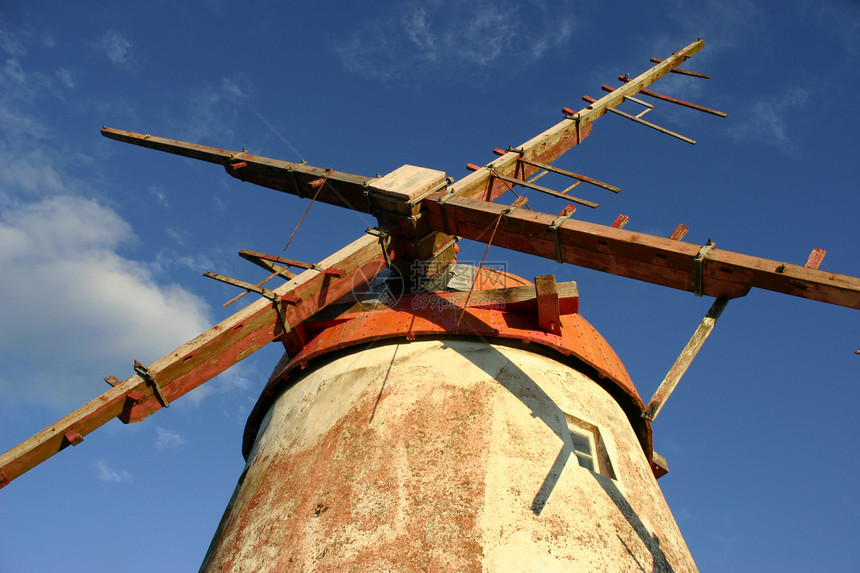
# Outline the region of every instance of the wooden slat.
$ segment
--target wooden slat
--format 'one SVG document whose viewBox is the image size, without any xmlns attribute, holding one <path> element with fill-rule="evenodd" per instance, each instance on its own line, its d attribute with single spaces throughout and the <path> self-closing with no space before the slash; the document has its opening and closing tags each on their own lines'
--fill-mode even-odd
<svg viewBox="0 0 860 573">
<path fill-rule="evenodd" d="M 811 252 L 804 266 L 808 268 L 818 269 L 823 260 L 826 255 L 826 250 L 818 248 L 814 248 Z"/>
<path fill-rule="evenodd" d="M 728 117 L 726 113 L 703 106 L 661 94 L 643 88 L 640 93 L 647 96 L 700 111 L 720 117 L 724 118 Z M 619 80 L 625 83 L 631 81 L 627 76 L 619 76 Z M 608 91 L 614 89 L 604 84 L 604 88 Z"/>
<path fill-rule="evenodd" d="M 613 192 L 614 193 L 619 193 L 621 189 L 598 180 L 588 177 L 584 175 L 567 170 L 559 168 L 543 163 L 521 159 L 521 161 L 530 165 L 552 172 L 576 179 L 577 180 L 594 185 Z"/>
<path fill-rule="evenodd" d="M 679 223 L 673 231 L 669 238 L 673 240 L 681 240 L 687 234 L 689 230 L 688 226 Z"/>
<path fill-rule="evenodd" d="M 289 259 L 243 249 L 238 253 L 241 257 L 266 270 L 280 275 L 289 280 L 298 275 L 288 270 L 291 265 Z M 281 263 L 279 265 L 273 264 L 275 262 Z"/>
<path fill-rule="evenodd" d="M 660 132 L 674 137 L 691 144 L 696 144 L 696 141 L 692 139 L 640 118 L 642 114 L 635 116 L 611 107 L 606 110 L 608 111 L 630 120 Z M 597 101 L 587 95 L 582 97 L 584 101 L 590 102 Z"/>
<path fill-rule="evenodd" d="M 282 335 L 282 331 L 273 303 L 261 298 L 149 366 L 148 370 L 156 377 L 166 398 L 172 401 L 184 395 Z M 86 435 L 116 416 L 126 422 L 140 421 L 162 407 L 154 393 L 139 375 L 134 375 L 39 433 L 0 456 L 0 487 L 55 454 L 68 445 L 63 436 L 73 430 L 80 436 Z M 335 302 L 359 285 L 369 280 L 385 267 L 385 258 L 378 238 L 368 235 L 360 238 L 318 264 L 319 269 L 338 268 L 345 272 L 340 279 L 316 270 L 307 270 L 274 291 L 278 295 L 298 297 L 299 303 L 286 306 L 286 321 L 292 329 L 329 304 Z M 397 254 L 392 250 L 388 256 L 392 258 Z"/>
<path fill-rule="evenodd" d="M 629 222 L 629 217 L 623 214 L 619 214 L 610 227 L 621 229 Z"/>
<path fill-rule="evenodd" d="M 599 204 L 579 198 L 544 187 L 530 182 L 496 174 L 495 177 L 514 185 L 518 185 L 538 191 L 555 197 L 565 199 L 590 208 L 597 208 Z"/>
<path fill-rule="evenodd" d="M 563 262 L 695 293 L 696 259 L 701 247 L 697 245 L 576 220 L 568 220 L 558 227 Z M 752 286 L 828 303 L 860 309 L 860 278 L 792 265 L 757 257 L 716 249 L 712 249 L 702 262 L 702 295 L 730 298 L 743 296 Z M 475 240 L 485 239 L 487 229 L 491 228 L 506 206 L 497 204 L 450 197 L 442 206 L 439 201 L 444 195 L 438 194 L 426 201 L 428 222 L 432 229 L 441 229 L 445 217 L 451 234 Z M 548 229 L 555 217 L 546 213 L 518 210 L 503 217 L 493 241 L 494 245 L 555 260 L 556 254 L 552 233 Z"/>
</svg>

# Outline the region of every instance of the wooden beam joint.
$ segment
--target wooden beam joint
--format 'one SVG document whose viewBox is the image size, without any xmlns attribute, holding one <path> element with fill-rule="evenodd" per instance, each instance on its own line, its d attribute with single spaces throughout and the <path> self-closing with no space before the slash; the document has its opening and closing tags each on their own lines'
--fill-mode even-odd
<svg viewBox="0 0 860 573">
<path fill-rule="evenodd" d="M 153 372 L 135 359 L 134 364 L 134 370 L 144 381 L 148 385 L 152 388 L 153 392 L 157 397 L 162 407 L 166 408 L 169 407 L 169 402 L 156 380 L 156 376 Z"/>
</svg>

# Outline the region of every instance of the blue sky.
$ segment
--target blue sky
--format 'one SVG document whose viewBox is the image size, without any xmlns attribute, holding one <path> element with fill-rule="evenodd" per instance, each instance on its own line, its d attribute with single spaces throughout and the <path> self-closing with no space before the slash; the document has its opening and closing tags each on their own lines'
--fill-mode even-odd
<svg viewBox="0 0 860 573">
<path fill-rule="evenodd" d="M 233 180 L 217 167 L 113 142 L 98 135 L 102 125 L 259 154 L 364 175 L 385 174 L 408 162 L 464 176 L 466 162 L 487 163 L 493 148 L 519 144 L 560 120 L 560 107 L 581 108 L 580 95 L 601 96 L 600 84 L 647 69 L 651 55 L 664 58 L 701 36 L 707 45 L 686 67 L 712 74 L 710 81 L 668 76 L 653 89 L 728 112 L 726 120 L 660 104 L 647 118 L 700 141 L 694 147 L 610 115 L 598 121 L 591 137 L 556 164 L 620 186 L 618 197 L 593 188 L 586 197 L 602 204 L 575 217 L 608 225 L 620 212 L 630 216 L 629 229 L 666 236 L 681 222 L 691 227 L 686 241 L 801 264 L 814 246 L 829 250 L 822 269 L 860 276 L 857 119 L 860 8 L 851 1 L 711 2 L 520 2 L 234 3 L 212 1 L 84 4 L 34 1 L 0 6 L 0 433 L 0 450 L 6 450 L 107 389 L 103 376 L 129 377 L 135 359 L 149 364 L 234 310 L 220 308 L 235 292 L 201 275 L 208 270 L 248 280 L 262 277 L 235 253 L 242 248 L 279 253 L 307 204 L 302 200 Z M 728 305 L 714 333 L 654 425 L 656 449 L 668 458 L 671 473 L 659 482 L 702 571 L 860 571 L 857 430 L 860 332 L 857 311 L 755 290 Z M 274 344 L 140 424 L 110 423 L 0 491 L 0 571 L 194 570 L 199 565 L 242 467 L 240 444 L 244 420 L 280 354 Z M 684 293 L 492 248 L 489 256 L 525 278 L 548 273 L 579 283 L 582 313 L 612 343 L 647 401 L 712 301 Z M 287 254 L 315 262 L 358 236 L 374 219 L 315 204 Z M 464 243 L 460 261 L 480 260 L 484 245 Z M 529 196 L 536 208 L 556 212 L 563 206 L 551 199 Z"/>
</svg>

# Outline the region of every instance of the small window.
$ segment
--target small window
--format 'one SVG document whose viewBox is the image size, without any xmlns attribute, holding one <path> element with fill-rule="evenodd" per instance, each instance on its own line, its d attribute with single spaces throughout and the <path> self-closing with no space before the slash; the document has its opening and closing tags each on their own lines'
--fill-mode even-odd
<svg viewBox="0 0 860 573">
<path fill-rule="evenodd" d="M 575 454 L 578 460 L 580 466 L 588 469 L 592 471 L 596 471 L 594 460 L 594 449 L 592 441 L 594 439 L 590 436 L 575 430 L 571 429 L 571 436 Z"/>
<path fill-rule="evenodd" d="M 593 472 L 615 479 L 615 474 L 598 427 L 573 416 L 566 414 L 567 421 L 574 453 L 580 466 Z"/>
</svg>

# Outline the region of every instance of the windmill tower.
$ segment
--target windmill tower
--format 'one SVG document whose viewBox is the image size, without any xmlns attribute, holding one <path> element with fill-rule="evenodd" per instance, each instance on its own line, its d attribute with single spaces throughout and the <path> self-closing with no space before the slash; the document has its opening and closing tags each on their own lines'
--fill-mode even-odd
<svg viewBox="0 0 860 573">
<path fill-rule="evenodd" d="M 280 341 L 287 351 L 249 420 L 244 451 L 249 463 L 203 566 L 215 569 L 266 564 L 320 569 L 467 568 L 509 566 L 592 570 L 629 560 L 632 567 L 680 571 L 695 568 L 653 478 L 666 469 L 650 442 L 651 423 L 728 300 L 743 295 L 753 286 L 860 309 L 860 280 L 817 270 L 822 253 L 816 251 L 802 267 L 681 242 L 682 228 L 669 239 L 625 231 L 623 217 L 609 227 L 572 220 L 573 204 L 557 215 L 526 211 L 524 197 L 505 205 L 503 195 L 518 188 L 548 194 L 590 208 L 596 203 L 571 196 L 572 188 L 586 182 L 616 192 L 613 186 L 551 166 L 551 162 L 589 136 L 594 120 L 610 112 L 693 143 L 688 139 L 617 109 L 625 100 L 646 105 L 639 94 L 718 114 L 647 90 L 648 86 L 703 48 L 698 41 L 614 89 L 577 112 L 567 109 L 560 123 L 452 184 L 438 171 L 406 166 L 383 177 L 372 178 L 105 128 L 108 137 L 223 165 L 231 176 L 296 195 L 376 215 L 380 226 L 315 265 L 243 250 L 242 255 L 289 281 L 274 289 L 211 274 L 263 297 L 154 364 L 135 364 L 135 375 L 124 381 L 109 379 L 113 389 L 0 457 L 0 486 L 117 416 L 126 423 L 143 419 L 271 341 Z M 578 313 L 576 286 L 543 276 L 531 282 L 484 268 L 454 268 L 457 236 L 713 297 L 717 300 L 668 378 L 648 404 L 641 400 L 613 351 Z M 572 187 L 558 192 L 534 182 L 547 171 L 574 178 Z M 373 302 L 355 294 L 385 269 L 389 276 L 367 295 L 385 294 Z"/>
</svg>

